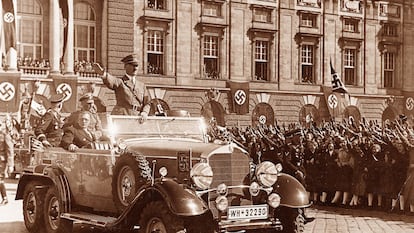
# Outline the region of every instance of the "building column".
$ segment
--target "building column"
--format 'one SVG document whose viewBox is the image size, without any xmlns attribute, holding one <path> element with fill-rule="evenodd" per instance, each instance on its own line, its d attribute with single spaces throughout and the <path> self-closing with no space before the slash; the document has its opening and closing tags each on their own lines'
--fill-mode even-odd
<svg viewBox="0 0 414 233">
<path fill-rule="evenodd" d="M 49 48 L 50 73 L 53 74 L 60 73 L 60 59 L 61 55 L 60 50 L 60 42 L 61 42 L 60 38 L 61 32 L 60 27 L 61 23 L 59 9 L 59 1 L 54 0 L 50 0 L 50 20 L 49 31 L 50 29 L 49 36 Z"/>
<path fill-rule="evenodd" d="M 65 56 L 64 57 L 65 70 L 64 74 L 74 74 L 74 19 L 73 21 L 74 15 L 74 5 L 73 0 L 67 0 L 68 4 L 68 20 L 67 24 L 68 30 L 67 40 L 66 51 L 64 51 Z"/>
</svg>

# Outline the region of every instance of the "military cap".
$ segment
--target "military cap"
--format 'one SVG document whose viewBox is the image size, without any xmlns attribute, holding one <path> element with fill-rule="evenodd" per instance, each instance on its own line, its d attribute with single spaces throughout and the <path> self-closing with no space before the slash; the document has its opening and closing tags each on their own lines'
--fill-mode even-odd
<svg viewBox="0 0 414 233">
<path fill-rule="evenodd" d="M 79 101 L 86 101 L 88 103 L 94 103 L 94 99 L 92 93 L 87 93 L 85 94 L 81 97 L 80 97 Z"/>
<path fill-rule="evenodd" d="M 51 103 L 58 103 L 63 101 L 64 99 L 64 95 L 60 93 L 56 94 L 54 94 L 49 98 L 51 99 L 49 99 Z"/>
<path fill-rule="evenodd" d="M 127 56 L 122 59 L 121 62 L 124 62 L 122 63 L 127 64 L 138 65 L 139 63 L 137 56 L 135 54 L 131 54 Z"/>
</svg>

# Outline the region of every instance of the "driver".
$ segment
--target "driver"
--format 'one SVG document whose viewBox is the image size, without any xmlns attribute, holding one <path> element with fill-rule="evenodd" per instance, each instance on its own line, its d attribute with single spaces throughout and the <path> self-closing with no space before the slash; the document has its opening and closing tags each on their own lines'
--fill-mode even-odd
<svg viewBox="0 0 414 233">
<path fill-rule="evenodd" d="M 91 148 L 93 143 L 97 140 L 94 135 L 90 130 L 89 127 L 91 120 L 91 115 L 89 111 L 84 111 L 79 114 L 77 121 L 78 124 L 65 128 L 64 133 L 61 144 L 62 147 L 74 153 L 78 148 Z"/>
</svg>

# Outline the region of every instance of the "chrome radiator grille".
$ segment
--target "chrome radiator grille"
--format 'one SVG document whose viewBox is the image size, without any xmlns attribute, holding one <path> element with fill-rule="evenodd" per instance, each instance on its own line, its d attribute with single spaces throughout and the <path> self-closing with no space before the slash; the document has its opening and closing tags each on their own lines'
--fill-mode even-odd
<svg viewBox="0 0 414 233">
<path fill-rule="evenodd" d="M 212 155 L 209 159 L 209 163 L 212 168 L 214 174 L 213 179 L 212 187 L 218 187 L 216 186 L 224 182 L 227 186 L 238 185 L 243 184 L 243 181 L 249 173 L 249 160 L 248 156 L 240 152 L 235 152 L 231 154 L 216 154 Z"/>
</svg>

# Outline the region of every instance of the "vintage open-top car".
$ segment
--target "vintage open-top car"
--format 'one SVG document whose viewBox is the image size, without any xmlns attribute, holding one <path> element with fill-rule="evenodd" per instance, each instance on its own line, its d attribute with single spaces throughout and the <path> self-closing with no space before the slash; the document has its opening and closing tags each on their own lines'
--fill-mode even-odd
<svg viewBox="0 0 414 233">
<path fill-rule="evenodd" d="M 88 224 L 112 232 L 207 232 L 272 231 L 303 232 L 304 220 L 301 214 L 302 209 L 310 205 L 305 188 L 293 177 L 281 172 L 281 166 L 267 161 L 259 164 L 254 164 L 246 151 L 233 142 L 217 143 L 208 143 L 205 124 L 202 118 L 186 117 L 150 117 L 145 121 L 138 117 L 126 116 L 108 116 L 108 126 L 107 133 L 112 141 L 95 143 L 88 149 L 79 149 L 75 152 L 70 152 L 60 148 L 38 148 L 33 153 L 33 164 L 26 169 L 19 181 L 16 199 L 23 199 L 23 211 L 26 228 L 31 232 L 45 232 L 49 233 L 70 232 L 74 223 Z"/>
</svg>

